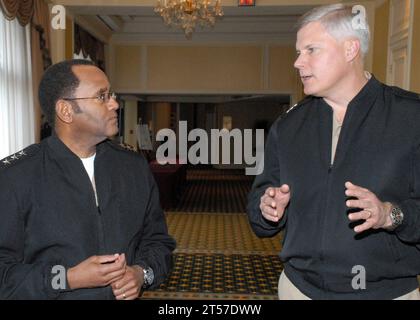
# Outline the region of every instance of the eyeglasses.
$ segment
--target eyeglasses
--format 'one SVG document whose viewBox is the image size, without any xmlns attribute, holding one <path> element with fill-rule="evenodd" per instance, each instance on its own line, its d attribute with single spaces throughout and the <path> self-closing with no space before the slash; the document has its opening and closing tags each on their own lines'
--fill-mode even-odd
<svg viewBox="0 0 420 320">
<path fill-rule="evenodd" d="M 75 100 L 94 99 L 96 99 L 102 103 L 108 103 L 111 98 L 115 100 L 117 99 L 117 94 L 114 92 L 110 92 L 106 93 L 102 93 L 98 95 L 95 97 L 90 97 L 72 98 L 63 98 L 63 100 L 67 100 L 71 101 Z"/>
</svg>

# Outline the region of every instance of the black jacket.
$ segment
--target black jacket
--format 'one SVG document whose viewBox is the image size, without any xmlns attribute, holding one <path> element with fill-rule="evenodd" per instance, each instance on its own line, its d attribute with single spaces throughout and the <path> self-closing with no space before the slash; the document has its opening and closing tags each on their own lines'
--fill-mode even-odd
<svg viewBox="0 0 420 320">
<path fill-rule="evenodd" d="M 283 245 L 280 256 L 284 264 L 286 275 L 304 294 L 314 299 L 389 299 L 398 297 L 418 287 L 416 276 L 420 271 L 420 103 L 418 95 L 384 85 L 373 77 L 349 104 L 341 131 L 333 165 L 331 165 L 332 109 L 322 98 L 309 97 L 284 116 L 276 121 L 270 131 L 266 146 L 264 172 L 255 179 L 249 198 L 248 213 L 252 227 L 258 236 L 272 236 L 284 227 L 285 231 Z M 366 231 L 357 235 L 352 228 L 356 225 L 348 219 L 344 184 L 346 180 L 373 191 L 381 201 L 389 201 L 401 207 L 404 214 L 404 223 L 393 232 L 388 232 L 382 229 Z M 284 216 L 279 223 L 272 223 L 264 219 L 259 208 L 260 199 L 267 187 L 289 184 L 291 191 L 291 199 Z M 366 273 L 366 289 L 353 290 L 352 279 L 362 273 L 352 271 L 354 266 L 364 266 Z"/>
<path fill-rule="evenodd" d="M 0 164 L 0 299 L 114 299 L 111 287 L 71 290 L 54 290 L 51 282 L 56 274 L 51 272 L 54 265 L 61 265 L 67 269 L 94 255 L 125 253 L 128 265 L 138 264 L 150 266 L 155 274 L 154 286 L 160 284 L 165 278 L 169 271 L 171 263 L 171 253 L 175 247 L 175 242 L 168 234 L 164 215 L 159 204 L 158 191 L 146 161 L 136 153 L 125 150 L 109 141 L 105 141 L 97 146 L 95 162 L 95 179 L 98 197 L 99 209 L 96 205 L 94 192 L 89 178 L 81 160 L 64 145 L 56 136 L 52 136 L 5 159 Z"/>
</svg>

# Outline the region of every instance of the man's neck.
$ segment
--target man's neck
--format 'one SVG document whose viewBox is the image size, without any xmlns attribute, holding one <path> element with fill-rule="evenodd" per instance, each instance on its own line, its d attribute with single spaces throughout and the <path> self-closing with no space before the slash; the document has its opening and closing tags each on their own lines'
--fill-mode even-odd
<svg viewBox="0 0 420 320">
<path fill-rule="evenodd" d="M 322 98 L 333 108 L 333 109 L 339 120 L 343 118 L 347 109 L 347 106 L 362 89 L 366 84 L 370 78 L 370 74 L 365 72 L 359 72 L 352 76 L 348 77 L 348 80 L 342 83 L 339 89 L 336 88 L 334 92 Z"/>
<path fill-rule="evenodd" d="M 91 141 L 87 139 L 84 139 L 80 137 L 75 137 L 69 134 L 65 134 L 60 130 L 56 130 L 56 133 L 59 139 L 75 154 L 80 158 L 87 158 L 94 155 L 96 152 L 96 146 L 100 141 Z"/>
<path fill-rule="evenodd" d="M 78 140 L 77 142 L 70 139 L 66 138 L 59 137 L 66 146 L 75 154 L 80 158 L 87 158 L 94 155 L 96 152 L 96 144 L 92 145 L 87 143 L 80 143 Z"/>
</svg>

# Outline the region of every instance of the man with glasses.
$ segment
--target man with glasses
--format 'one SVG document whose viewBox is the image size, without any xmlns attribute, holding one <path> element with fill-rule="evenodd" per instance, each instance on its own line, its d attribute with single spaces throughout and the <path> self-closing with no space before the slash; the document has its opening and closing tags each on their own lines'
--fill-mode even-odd
<svg viewBox="0 0 420 320">
<path fill-rule="evenodd" d="M 168 234 L 165 218 L 159 203 L 158 191 L 146 161 L 138 154 L 122 148 L 107 139 L 118 133 L 117 102 L 106 75 L 89 61 L 81 60 L 69 60 L 53 65 L 45 73 L 39 86 L 39 98 L 43 111 L 54 131 L 52 136 L 1 161 L 0 168 L 0 299 L 136 299 L 143 288 L 158 286 L 166 277 L 170 269 L 171 255 L 176 243 Z"/>
</svg>

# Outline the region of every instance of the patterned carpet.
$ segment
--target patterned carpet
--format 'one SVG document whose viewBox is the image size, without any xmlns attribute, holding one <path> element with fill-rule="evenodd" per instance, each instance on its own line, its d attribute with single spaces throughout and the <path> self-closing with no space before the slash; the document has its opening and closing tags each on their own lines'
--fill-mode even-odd
<svg viewBox="0 0 420 320">
<path fill-rule="evenodd" d="M 203 170 L 187 170 L 187 180 L 184 192 L 174 211 L 179 212 L 210 212 L 214 213 L 235 212 L 246 212 L 247 196 L 251 188 L 252 182 L 254 177 L 244 175 L 244 170 L 220 170 L 214 169 L 210 170 L 207 169 Z"/>
<path fill-rule="evenodd" d="M 261 239 L 255 236 L 250 226 L 245 212 L 248 194 L 253 180 L 253 176 L 245 176 L 243 170 L 192 169 L 187 171 L 187 185 L 177 207 L 172 211 L 166 212 L 166 216 L 169 232 L 177 241 L 177 248 L 174 253 L 173 269 L 167 280 L 158 289 L 146 291 L 143 295 L 143 299 L 195 299 L 216 300 L 233 299 L 272 300 L 277 299 L 277 283 L 282 267 L 278 254 L 281 248 L 281 234 L 271 238 Z"/>
<path fill-rule="evenodd" d="M 281 248 L 281 233 L 272 238 L 261 239 L 255 236 L 250 228 L 246 214 L 178 213 L 170 212 L 166 215 L 170 234 L 178 241 L 174 256 L 173 270 L 168 279 L 157 289 L 145 292 L 142 298 L 151 299 L 236 299 L 270 300 L 277 299 L 277 282 L 282 269 L 282 265 L 277 254 Z"/>
<path fill-rule="evenodd" d="M 175 254 L 174 259 L 174 268 L 168 280 L 156 290 L 146 292 L 142 297 L 151 299 L 156 298 L 165 299 L 270 299 L 277 299 L 277 284 L 279 275 L 282 269 L 278 256 L 244 255 L 200 254 Z"/>
<path fill-rule="evenodd" d="M 281 248 L 281 235 L 271 238 L 260 239 L 252 232 L 246 213 L 225 213 L 221 214 L 201 213 L 197 214 L 193 213 L 180 213 L 168 212 L 166 216 L 170 234 L 177 240 L 177 246 L 176 253 L 213 253 L 236 254 L 248 254 L 277 255 Z"/>
</svg>

